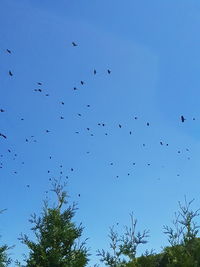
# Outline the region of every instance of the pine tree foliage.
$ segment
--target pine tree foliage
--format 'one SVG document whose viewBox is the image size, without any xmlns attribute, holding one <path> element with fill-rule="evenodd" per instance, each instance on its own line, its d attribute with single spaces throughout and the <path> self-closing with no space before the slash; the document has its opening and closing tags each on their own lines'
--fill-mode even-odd
<svg viewBox="0 0 200 267">
<path fill-rule="evenodd" d="M 44 203 L 43 213 L 39 217 L 35 214 L 32 215 L 30 221 L 33 226 L 31 229 L 34 233 L 37 241 L 31 241 L 27 235 L 21 235 L 20 239 L 22 243 L 28 247 L 29 251 L 29 256 L 25 259 L 26 265 L 24 266 L 31 267 L 35 266 L 40 267 L 82 267 L 86 266 L 88 259 L 88 251 L 86 247 L 86 239 L 83 243 L 79 241 L 83 231 L 82 225 L 76 226 L 72 220 L 75 214 L 76 209 L 77 209 L 75 204 L 69 206 L 62 211 L 63 207 L 67 204 L 66 200 L 67 196 L 66 192 L 63 190 L 63 186 L 57 183 L 54 183 L 52 191 L 57 195 L 58 204 L 51 208 L 46 200 Z"/>
</svg>

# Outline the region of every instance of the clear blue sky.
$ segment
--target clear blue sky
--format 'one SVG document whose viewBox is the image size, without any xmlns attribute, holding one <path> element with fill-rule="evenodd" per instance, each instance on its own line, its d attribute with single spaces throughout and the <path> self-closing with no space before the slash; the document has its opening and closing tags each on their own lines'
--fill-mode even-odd
<svg viewBox="0 0 200 267">
<path fill-rule="evenodd" d="M 85 225 L 84 236 L 89 238 L 88 243 L 92 254 L 89 266 L 96 262 L 95 250 L 108 247 L 108 233 L 109 227 L 119 222 L 118 231 L 122 232 L 123 226 L 129 224 L 129 214 L 132 210 L 138 221 L 138 229 L 150 229 L 149 243 L 141 251 L 151 247 L 160 252 L 162 246 L 167 245 L 167 239 L 162 233 L 162 226 L 166 224 L 170 225 L 174 213 L 178 207 L 178 200 L 183 201 L 185 194 L 188 199 L 195 198 L 194 208 L 200 206 L 199 186 L 200 112 L 199 108 L 200 90 L 200 33 L 200 1 L 153 1 L 136 1 L 92 0 L 76 1 L 2 0 L 0 6 L 0 108 L 5 109 L 5 113 L 0 113 L 0 132 L 6 135 L 8 139 L 0 138 L 0 151 L 3 167 L 0 171 L 0 209 L 7 208 L 6 212 L 0 218 L 0 231 L 3 241 L 16 246 L 12 251 L 13 258 L 21 259 L 25 248 L 17 239 L 21 232 L 29 234 L 31 225 L 27 221 L 33 212 L 40 213 L 45 193 L 50 187 L 49 177 L 59 178 L 62 170 L 62 179 L 69 175 L 67 190 L 70 196 L 69 202 L 77 201 L 79 209 L 75 219 Z M 39 87 L 36 82 L 42 82 L 42 92 L 35 92 Z M 183 124 L 180 120 L 181 114 L 187 119 Z M 75 47 L 71 46 L 73 41 L 79 45 Z M 8 75 L 9 69 L 13 73 L 12 77 Z M 12 54 L 7 53 L 5 49 L 10 49 Z M 111 74 L 107 74 L 107 69 L 111 69 Z M 94 68 L 98 74 L 93 75 Z M 80 85 L 82 79 L 86 84 Z M 104 127 L 97 124 L 105 123 Z M 51 133 L 46 133 L 47 128 Z"/>
</svg>

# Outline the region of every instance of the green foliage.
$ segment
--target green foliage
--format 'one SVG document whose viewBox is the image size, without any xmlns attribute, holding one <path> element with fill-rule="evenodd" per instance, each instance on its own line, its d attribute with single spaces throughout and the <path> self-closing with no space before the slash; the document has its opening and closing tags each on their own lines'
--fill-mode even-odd
<svg viewBox="0 0 200 267">
<path fill-rule="evenodd" d="M 22 243 L 26 245 L 30 251 L 29 253 L 29 257 L 25 260 L 28 267 L 83 267 L 87 264 L 88 260 L 88 251 L 85 246 L 85 241 L 79 244 L 79 239 L 82 234 L 83 228 L 81 224 L 78 227 L 71 221 L 75 214 L 76 208 L 74 204 L 63 211 L 61 211 L 63 204 L 66 204 L 66 193 L 61 185 L 54 183 L 52 192 L 53 191 L 56 193 L 58 201 L 58 206 L 50 208 L 47 202 L 44 202 L 44 206 L 42 214 L 39 218 L 34 213 L 29 221 L 34 225 L 31 229 L 34 233 L 36 237 L 36 242 L 30 240 L 27 235 L 21 235 L 20 239 Z"/>
<path fill-rule="evenodd" d="M 148 232 L 150 231 L 145 230 L 141 233 L 140 231 L 136 232 L 137 221 L 138 220 L 134 219 L 133 214 L 130 215 L 131 219 L 131 225 L 132 226 L 128 227 L 126 225 L 124 234 L 120 236 L 118 234 L 114 229 L 114 227 L 110 228 L 110 232 L 109 237 L 111 241 L 110 243 L 110 247 L 112 251 L 112 253 L 106 251 L 102 249 L 97 251 L 97 256 L 101 256 L 100 261 L 105 263 L 105 265 L 112 267 L 122 267 L 127 266 L 127 260 L 132 261 L 135 259 L 137 247 L 141 244 L 145 244 L 147 242 L 146 239 L 148 236 Z"/>
<path fill-rule="evenodd" d="M 191 206 L 193 200 L 188 203 L 186 199 L 184 205 L 179 202 L 179 209 L 178 213 L 175 213 L 175 218 L 173 222 L 173 228 L 168 226 L 164 226 L 164 233 L 168 235 L 168 240 L 171 246 L 164 248 L 163 253 L 157 254 L 151 253 L 147 253 L 139 257 L 128 263 L 127 263 L 126 267 L 188 267 L 196 267 L 200 266 L 200 239 L 197 238 L 199 226 L 197 224 L 195 220 L 199 215 L 198 211 L 192 211 Z"/>
<path fill-rule="evenodd" d="M 7 245 L 4 245 L 0 246 L 0 267 L 4 267 L 8 266 L 11 262 L 11 259 L 9 257 L 7 251 L 12 247 L 8 247 Z M 1 209 L 0 214 L 4 211 L 6 210 L 2 210 Z"/>
</svg>

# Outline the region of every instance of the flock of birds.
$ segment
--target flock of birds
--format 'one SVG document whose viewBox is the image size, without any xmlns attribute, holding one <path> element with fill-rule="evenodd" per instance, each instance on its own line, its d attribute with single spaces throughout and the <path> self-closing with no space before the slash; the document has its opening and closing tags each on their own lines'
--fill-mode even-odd
<svg viewBox="0 0 200 267">
<path fill-rule="evenodd" d="M 39 81 L 37 83 L 38 88 L 33 90 L 35 91 L 33 92 L 43 93 L 43 88 L 42 90 L 43 83 Z M 25 142 L 37 142 L 37 140 L 34 135 L 29 136 L 31 137 L 25 137 Z M 9 135 L 6 133 L 2 131 L 1 133 L 0 131 L 0 138 L 5 139 L 9 139 Z M 106 123 L 104 122 L 98 122 L 97 125 L 105 128 L 106 130 Z M 182 114 L 179 119 L 181 123 L 185 123 L 186 119 Z M 94 136 L 94 133 L 92 132 L 90 127 L 86 127 L 87 132 L 90 133 L 90 136 Z M 8 74 L 11 78 L 12 77 L 14 76 L 14 72 L 12 70 L 8 70 Z M 169 146 L 169 144 L 162 141 L 162 140 L 158 143 L 162 146 Z M 63 170 L 63 166 L 64 165 L 60 164 L 60 169 L 59 174 L 62 175 L 64 174 Z M 0 107 L 0 114 L 1 112 L 3 117 L 3 113 L 7 113 L 4 107 Z M 12 52 L 10 49 L 6 49 L 6 53 L 10 54 L 11 56 Z M 0 161 L 0 169 L 4 168 L 3 167 L 3 161 L 4 160 Z M 74 42 L 72 42 L 72 43 L 73 48 L 78 46 L 78 44 Z M 93 68 L 93 75 L 97 75 L 97 70 Z M 120 122 L 117 126 L 120 130 L 123 126 Z M 111 71 L 112 70 L 108 69 L 106 71 L 108 75 L 111 75 Z M 85 85 L 85 81 L 81 80 L 80 83 L 81 86 Z M 61 100 L 60 105 L 64 106 L 66 102 L 62 101 Z M 45 129 L 46 134 L 50 133 L 51 132 L 49 129 Z M 65 119 L 64 115 L 60 116 L 60 120 L 64 120 Z M 138 120 L 138 116 L 133 116 L 133 120 Z M 146 126 L 150 128 L 150 122 L 146 122 Z M 16 159 L 17 155 L 17 153 L 13 154 L 14 158 L 12 159 Z M 130 129 L 128 133 L 128 134 L 132 136 L 132 132 Z M 82 115 L 81 113 L 77 113 L 77 116 L 81 117 Z M 70 169 L 71 173 L 72 171 L 73 173 L 74 169 L 72 166 Z M 51 174 L 51 170 L 47 170 L 47 174 Z M 8 152 L 8 153 L 12 153 L 11 149 L 9 147 Z M 78 90 L 78 88 L 73 86 L 73 90 Z M 45 92 L 45 96 L 48 97 L 49 95 L 50 94 Z M 0 159 L 2 159 L 4 154 L 0 154 Z M 91 107 L 90 104 L 87 104 L 86 107 L 89 108 Z M 112 162 L 108 163 L 112 166 L 115 164 Z M 29 188 L 31 184 L 26 184 L 27 188 Z M 76 130 L 75 134 L 79 134 L 81 132 L 77 131 Z M 108 132 L 105 131 L 104 133 L 107 137 L 108 133 Z M 179 149 L 177 152 L 179 155 L 181 152 Z M 146 143 L 143 143 L 142 146 L 145 147 Z M 52 181 L 53 177 L 50 177 L 49 180 Z M 189 152 L 189 148 L 186 148 L 186 151 Z M 50 154 L 49 159 L 52 159 L 52 156 Z M 15 174 L 19 173 L 16 171 L 14 171 L 14 175 Z M 23 162 L 22 160 L 21 164 L 25 164 L 24 160 Z M 21 121 L 24 121 L 24 118 L 21 118 Z M 146 164 L 149 166 L 152 164 L 148 163 Z M 116 175 L 116 178 L 119 178 L 119 175 Z M 87 150 L 87 154 L 91 153 Z M 133 165 L 136 165 L 135 161 L 134 163 L 133 161 Z M 131 173 L 127 173 L 128 177 Z M 195 121 L 195 118 L 191 119 Z M 186 158 L 189 160 L 190 158 L 191 157 Z M 66 178 L 68 178 L 68 175 L 66 175 Z M 80 197 L 80 194 L 77 195 Z M 179 174 L 176 175 L 179 176 Z"/>
</svg>

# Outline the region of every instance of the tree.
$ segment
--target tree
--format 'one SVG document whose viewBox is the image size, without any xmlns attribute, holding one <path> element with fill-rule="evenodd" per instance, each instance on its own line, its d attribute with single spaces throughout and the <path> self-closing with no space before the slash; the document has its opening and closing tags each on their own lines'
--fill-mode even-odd
<svg viewBox="0 0 200 267">
<path fill-rule="evenodd" d="M 7 251 L 12 247 L 10 247 L 6 245 L 2 245 L 1 247 L 0 245 L 0 267 L 4 267 L 8 266 L 11 262 L 11 259 L 9 257 Z M 4 211 L 6 210 L 2 210 L 1 209 L 0 214 Z"/>
<path fill-rule="evenodd" d="M 44 201 L 44 205 L 42 214 L 38 218 L 35 213 L 31 217 L 30 222 L 34 225 L 31 229 L 34 233 L 36 237 L 36 242 L 30 240 L 27 235 L 21 235 L 20 239 L 22 243 L 26 245 L 30 251 L 29 250 L 29 255 L 25 260 L 27 267 L 83 267 L 87 264 L 88 260 L 88 251 L 85 245 L 86 240 L 83 242 L 78 242 L 83 232 L 83 228 L 81 224 L 77 227 L 73 221 L 72 223 L 72 218 L 74 217 L 76 209 L 76 205 L 74 204 L 63 211 L 62 212 L 63 205 L 67 203 L 66 199 L 67 195 L 65 191 L 63 190 L 64 186 L 57 183 L 54 183 L 52 191 L 56 194 L 58 201 L 57 206 L 49 207 L 48 201 Z"/>
<path fill-rule="evenodd" d="M 147 253 L 137 258 L 131 262 L 127 263 L 126 267 L 181 267 L 196 267 L 200 266 L 200 238 L 197 237 L 199 231 L 199 227 L 197 224 L 196 219 L 199 215 L 199 210 L 194 211 L 190 208 L 193 201 L 187 202 L 185 197 L 185 202 L 183 206 L 179 201 L 179 209 L 178 213 L 175 213 L 175 218 L 173 221 L 173 227 L 164 226 L 164 233 L 168 235 L 168 239 L 170 246 L 164 248 L 162 252 L 158 254 L 152 253 Z"/>
<path fill-rule="evenodd" d="M 140 244 L 144 244 L 147 243 L 146 239 L 148 236 L 149 231 L 145 230 L 141 233 L 140 231 L 136 232 L 137 221 L 138 220 L 134 219 L 133 214 L 130 214 L 131 220 L 131 225 L 132 226 L 128 227 L 126 225 L 124 234 L 120 236 L 118 234 L 114 229 L 114 227 L 110 228 L 110 232 L 109 237 L 111 241 L 110 244 L 110 249 L 111 247 L 113 253 L 107 252 L 106 251 L 102 249 L 97 251 L 97 256 L 101 256 L 100 261 L 105 263 L 105 265 L 112 267 L 121 267 L 128 266 L 127 264 L 130 262 L 134 262 L 136 255 L 137 248 Z"/>
</svg>

